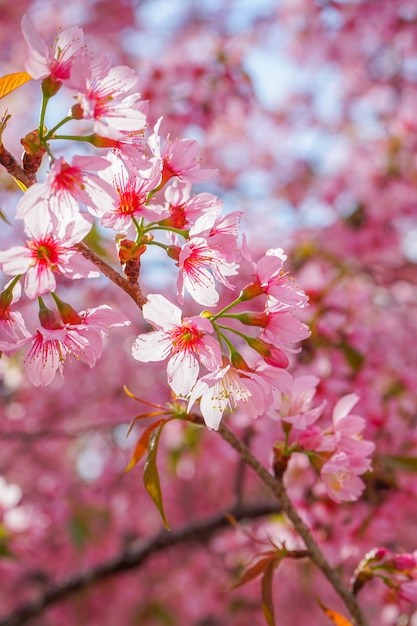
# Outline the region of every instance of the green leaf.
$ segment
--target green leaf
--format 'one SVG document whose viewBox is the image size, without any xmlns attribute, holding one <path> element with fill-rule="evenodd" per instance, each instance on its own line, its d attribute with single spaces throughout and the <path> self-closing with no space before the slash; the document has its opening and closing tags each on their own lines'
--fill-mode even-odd
<svg viewBox="0 0 417 626">
<path fill-rule="evenodd" d="M 272 586 L 274 571 L 279 564 L 281 559 L 270 559 L 265 568 L 261 583 L 261 587 L 262 609 L 268 626 L 275 626 Z"/>
<path fill-rule="evenodd" d="M 154 430 L 150 439 L 148 449 L 148 456 L 145 464 L 143 478 L 145 487 L 156 506 L 161 516 L 163 522 L 166 529 L 170 530 L 164 511 L 160 484 L 156 461 L 158 446 L 163 427 L 170 420 L 164 420 L 159 425 L 156 430 Z"/>
<path fill-rule="evenodd" d="M 413 456 L 404 456 L 386 455 L 382 457 L 383 462 L 388 466 L 392 468 L 401 470 L 413 473 L 417 473 L 417 457 Z"/>
</svg>

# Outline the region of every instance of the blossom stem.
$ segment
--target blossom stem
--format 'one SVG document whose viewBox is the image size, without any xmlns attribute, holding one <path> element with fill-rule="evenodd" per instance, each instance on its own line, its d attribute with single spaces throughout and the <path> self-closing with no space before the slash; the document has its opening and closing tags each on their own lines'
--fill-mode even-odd
<svg viewBox="0 0 417 626">
<path fill-rule="evenodd" d="M 258 460 L 249 449 L 228 427 L 221 423 L 218 430 L 221 437 L 235 449 L 246 464 L 252 468 L 261 480 L 271 491 L 299 535 L 303 540 L 308 550 L 310 560 L 320 569 L 344 603 L 353 619 L 356 626 L 368 626 L 368 623 L 356 599 L 346 586 L 335 570 L 328 562 L 312 535 L 310 530 L 301 518 L 288 496 L 281 479 L 273 476 Z"/>
<path fill-rule="evenodd" d="M 52 137 L 51 138 L 51 139 L 58 140 L 71 140 L 83 142 L 91 143 L 91 135 L 89 136 L 84 136 L 64 135 L 56 135 Z"/>
<path fill-rule="evenodd" d="M 237 298 L 219 312 L 211 317 L 210 318 L 211 321 L 214 321 L 220 317 L 222 317 L 224 313 L 225 313 L 235 306 L 241 303 L 242 301 L 241 296 Z"/>
<path fill-rule="evenodd" d="M 189 239 L 189 236 L 188 231 L 171 227 L 160 226 L 160 225 L 156 226 L 148 225 L 149 226 L 144 229 L 144 232 L 152 231 L 156 230 L 160 230 L 172 232 L 178 234 L 186 239 Z"/>
<path fill-rule="evenodd" d="M 51 139 L 55 139 L 54 134 L 58 128 L 62 126 L 66 123 L 74 119 L 72 116 L 67 116 L 57 124 L 50 130 L 49 130 L 47 134 L 44 138 L 45 142 Z"/>
<path fill-rule="evenodd" d="M 49 99 L 44 93 L 43 95 L 41 109 L 40 116 L 38 132 L 39 136 L 39 140 L 40 139 L 42 143 L 45 139 L 43 136 L 43 133 L 45 128 L 44 124 L 46 113 L 47 106 Z"/>
</svg>

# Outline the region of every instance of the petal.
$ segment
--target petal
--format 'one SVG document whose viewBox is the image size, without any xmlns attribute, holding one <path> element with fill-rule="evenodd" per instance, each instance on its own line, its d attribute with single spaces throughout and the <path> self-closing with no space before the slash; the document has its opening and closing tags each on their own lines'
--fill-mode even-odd
<svg viewBox="0 0 417 626">
<path fill-rule="evenodd" d="M 145 320 L 149 322 L 157 328 L 164 329 L 166 330 L 177 326 L 181 326 L 182 321 L 181 317 L 182 313 L 180 309 L 160 294 L 149 294 L 148 300 L 143 307 L 143 315 Z"/>
<path fill-rule="evenodd" d="M 172 345 L 170 340 L 164 331 L 153 331 L 153 332 L 142 334 L 137 337 L 132 347 L 131 353 L 134 359 L 144 362 L 154 362 L 163 360 L 170 354 Z"/>
<path fill-rule="evenodd" d="M 185 396 L 190 392 L 196 381 L 199 371 L 199 367 L 197 359 L 192 354 L 185 352 L 177 353 L 169 360 L 167 367 L 168 383 L 176 395 L 181 396 Z"/>
</svg>

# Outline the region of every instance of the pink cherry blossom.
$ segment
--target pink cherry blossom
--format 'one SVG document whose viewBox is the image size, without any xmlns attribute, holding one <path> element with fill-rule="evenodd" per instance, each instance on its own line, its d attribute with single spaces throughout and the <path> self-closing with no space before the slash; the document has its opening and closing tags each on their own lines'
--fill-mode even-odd
<svg viewBox="0 0 417 626">
<path fill-rule="evenodd" d="M 191 237 L 183 246 L 179 254 L 177 289 L 179 301 L 184 302 L 184 291 L 186 290 L 196 302 L 204 306 L 211 307 L 215 306 L 220 298 L 216 289 L 215 280 L 221 283 L 229 289 L 235 288 L 225 277 L 237 274 L 238 265 L 234 262 L 227 262 L 221 255 L 221 251 L 211 248 L 208 240 L 201 237 Z"/>
<path fill-rule="evenodd" d="M 171 182 L 165 189 L 165 197 L 166 203 L 165 207 L 169 212 L 169 217 L 166 222 L 176 228 L 183 229 L 195 223 L 197 219 L 206 213 L 215 214 L 216 216 L 220 213 L 223 203 L 219 198 L 209 193 L 205 193 L 191 194 L 191 184 L 178 178 L 173 178 Z"/>
<path fill-rule="evenodd" d="M 338 502 L 354 501 L 358 499 L 362 493 L 365 487 L 364 483 L 358 476 L 356 471 L 351 467 L 348 456 L 343 452 L 337 452 L 325 463 L 321 469 L 320 474 L 327 491 L 331 498 Z"/>
<path fill-rule="evenodd" d="M 144 129 L 146 123 L 147 103 L 140 100 L 140 94 L 136 91 L 139 79 L 134 70 L 126 66 L 111 67 L 110 58 L 104 54 L 92 59 L 85 53 L 81 53 L 77 58 L 72 67 L 69 86 L 78 92 L 76 98 L 79 103 L 72 108 L 74 116 L 81 119 L 94 119 L 94 131 L 97 135 L 106 137 L 109 132 L 111 138 L 123 138 L 123 132 L 136 133 Z"/>
<path fill-rule="evenodd" d="M 307 325 L 298 320 L 290 311 L 270 311 L 267 306 L 266 312 L 267 314 L 267 321 L 262 333 L 261 337 L 273 343 L 285 352 L 299 352 L 302 348 L 295 348 L 294 344 L 304 340 L 310 336 L 310 331 Z"/>
<path fill-rule="evenodd" d="M 76 215 L 79 211 L 79 202 L 97 211 L 111 205 L 115 201 L 116 193 L 112 186 L 94 173 L 109 167 L 109 161 L 103 157 L 74 156 L 70 165 L 62 156 L 52 163 L 45 182 L 32 185 L 26 192 L 18 203 L 15 217 L 24 219 L 28 212 L 38 210 L 40 200 L 46 201 L 53 221 L 68 218 L 69 214 Z"/>
<path fill-rule="evenodd" d="M 19 283 L 13 287 L 6 288 L 0 295 L 0 352 L 4 353 L 9 356 L 18 350 L 20 346 L 24 344 L 25 339 L 29 337 L 30 333 L 26 328 L 23 318 L 20 312 L 11 310 L 11 304 L 19 299 L 21 289 Z"/>
<path fill-rule="evenodd" d="M 22 19 L 22 31 L 28 47 L 28 56 L 26 62 L 26 71 L 35 79 L 41 79 L 49 76 L 58 81 L 63 81 L 69 78 L 72 65 L 75 59 L 84 45 L 84 35 L 82 29 L 75 27 L 68 28 L 59 32 L 50 48 L 42 39 L 31 22 L 25 14 Z"/>
<path fill-rule="evenodd" d="M 245 238 L 242 245 L 242 253 L 253 265 L 255 276 L 255 280 L 243 290 L 243 294 L 247 299 L 252 298 L 263 293 L 267 295 L 269 300 L 268 305 L 269 311 L 280 311 L 295 307 L 302 307 L 306 306 L 308 299 L 303 290 L 298 287 L 292 277 L 284 269 L 284 263 L 287 258 L 287 256 L 281 248 L 271 249 L 267 250 L 264 256 L 259 259 L 257 263 L 253 263 L 251 259 L 251 255 L 247 247 Z"/>
<path fill-rule="evenodd" d="M 184 396 L 189 393 L 196 381 L 199 373 L 199 361 L 210 371 L 217 369 L 221 363 L 221 352 L 219 342 L 209 335 L 213 332 L 213 326 L 207 318 L 196 316 L 182 319 L 181 310 L 160 294 L 151 294 L 143 308 L 144 318 L 152 324 L 158 330 L 138 336 L 132 348 L 132 354 L 135 359 L 146 362 L 163 360 L 169 358 L 167 367 L 168 381 L 170 386 L 177 395 Z"/>
<path fill-rule="evenodd" d="M 350 465 L 359 473 L 363 473 L 371 468 L 371 461 L 368 457 L 372 454 L 375 448 L 375 444 L 368 440 L 364 440 L 361 434 L 366 424 L 363 418 L 355 415 L 351 415 L 350 412 L 353 407 L 358 402 L 359 398 L 356 394 L 348 394 L 340 399 L 335 406 L 333 412 L 333 426 L 336 449 L 347 454 L 349 458 Z"/>
<path fill-rule="evenodd" d="M 80 242 L 87 234 L 91 228 L 91 223 L 80 215 L 73 218 L 70 211 L 66 219 L 62 218 L 55 228 L 49 217 L 47 202 L 40 200 L 39 204 L 44 206 L 44 212 L 37 207 L 36 215 L 28 214 L 25 219 L 25 232 L 31 238 L 27 240 L 26 246 L 16 246 L 0 252 L 0 267 L 4 273 L 14 276 L 25 274 L 24 288 L 27 296 L 32 299 L 56 289 L 56 275 L 64 275 L 68 278 L 74 279 L 94 277 L 100 275 L 93 268 L 92 264 L 86 260 L 73 248 L 74 244 Z"/>
<path fill-rule="evenodd" d="M 412 580 L 410 581 L 406 581 L 402 582 L 399 588 L 398 595 L 402 598 L 417 605 L 417 580 Z"/>
<path fill-rule="evenodd" d="M 96 208 L 94 212 L 100 219 L 101 224 L 105 227 L 112 228 L 118 231 L 127 231 L 132 222 L 132 217 L 145 219 L 151 222 L 163 219 L 167 214 L 163 207 L 157 204 L 148 203 L 148 194 L 156 188 L 160 181 L 160 173 L 157 165 L 149 172 L 149 178 L 142 178 L 127 168 L 123 159 L 115 153 L 109 152 L 107 158 L 110 163 L 108 168 L 100 172 L 100 176 L 114 191 L 113 201 Z"/>
<path fill-rule="evenodd" d="M 58 314 L 42 306 L 39 316 L 41 321 L 41 325 L 32 336 L 25 340 L 24 344 L 31 344 L 25 359 L 26 370 L 29 378 L 35 386 L 47 386 L 53 379 L 58 371 L 63 376 L 63 366 L 67 358 L 74 357 L 83 361 L 92 368 L 101 355 L 103 346 L 103 339 L 109 327 L 126 325 L 131 322 L 122 314 L 112 311 L 110 307 L 103 305 L 97 308 L 76 313 L 71 307 L 60 302 L 60 314 L 67 319 L 71 319 L 71 323 L 62 322 L 59 318 Z"/>
<path fill-rule="evenodd" d="M 204 181 L 216 176 L 218 170 L 210 169 L 200 169 L 199 152 L 198 142 L 190 139 L 183 139 L 172 141 L 168 137 L 162 149 L 160 145 L 159 128 L 163 118 L 160 118 L 155 125 L 153 134 L 148 139 L 148 144 L 152 154 L 160 160 L 162 173 L 162 180 L 164 184 L 173 177 L 179 177 L 180 180 L 192 183 Z"/>
<path fill-rule="evenodd" d="M 62 375 L 63 371 L 63 364 L 68 356 L 75 354 L 82 359 L 82 355 L 88 355 L 88 340 L 80 335 L 77 331 L 63 327 L 54 329 L 39 328 L 31 338 L 31 346 L 25 360 L 26 370 L 29 380 L 36 386 L 45 386 L 51 383 L 55 376 L 57 371 Z"/>
<path fill-rule="evenodd" d="M 230 413 L 239 407 L 248 415 L 253 418 L 257 417 L 263 413 L 271 396 L 271 389 L 264 378 L 252 372 L 238 370 L 228 364 L 215 372 L 207 374 L 197 381 L 189 397 L 188 411 L 190 411 L 195 402 L 199 400 L 199 408 L 208 428 L 217 430 L 221 421 L 223 414 L 227 409 Z"/>
<path fill-rule="evenodd" d="M 322 413 L 325 403 L 323 402 L 316 406 L 312 406 L 312 402 L 316 392 L 316 388 L 319 382 L 317 377 L 310 375 L 296 377 L 292 380 L 291 391 L 289 394 L 282 394 L 280 403 L 279 414 L 284 421 L 292 424 L 294 428 L 303 431 L 317 420 Z"/>
</svg>

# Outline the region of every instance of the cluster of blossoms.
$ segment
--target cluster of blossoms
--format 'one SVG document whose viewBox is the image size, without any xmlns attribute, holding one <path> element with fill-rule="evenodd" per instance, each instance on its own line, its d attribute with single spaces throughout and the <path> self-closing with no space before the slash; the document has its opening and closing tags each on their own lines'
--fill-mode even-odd
<svg viewBox="0 0 417 626">
<path fill-rule="evenodd" d="M 286 458 L 294 452 L 306 454 L 311 464 L 319 473 L 327 492 L 336 502 L 353 501 L 359 498 L 365 486 L 359 476 L 371 469 L 371 455 L 375 448 L 375 443 L 362 438 L 362 432 L 365 427 L 365 420 L 361 417 L 350 413 L 360 398 L 355 394 L 349 394 L 342 397 L 333 408 L 331 427 L 323 428 L 316 423 L 322 415 L 325 406 L 324 402 L 316 406 L 312 405 L 319 379 L 311 375 L 296 377 L 292 381 L 290 392 L 282 393 L 277 406 L 274 408 L 282 420 L 286 439 L 285 444 L 276 446 L 276 456 Z"/>
<path fill-rule="evenodd" d="M 80 358 L 92 367 L 101 353 L 104 335 L 109 327 L 129 324 L 128 318 L 104 305 L 95 309 L 78 312 L 55 293 L 60 277 L 73 280 L 98 276 L 95 266 L 83 256 L 80 245 L 94 223 L 114 231 L 120 262 L 129 281 L 138 282 L 141 255 L 151 246 L 162 248 L 179 269 L 176 287 L 177 304 L 184 305 L 187 296 L 206 309 L 198 315 L 184 317 L 181 308 L 160 294 L 150 294 L 143 306 L 143 317 L 155 330 L 138 336 L 132 348 L 132 357 L 141 362 L 167 361 L 167 380 L 175 397 L 186 402 L 188 413 L 197 402 L 208 428 L 217 429 L 224 413 L 240 408 L 252 418 L 277 409 L 288 435 L 291 430 L 299 435 L 289 452 L 304 451 L 318 469 L 330 495 L 337 501 L 357 499 L 364 486 L 358 476 L 369 469 L 373 444 L 360 438 L 364 420 L 348 414 L 358 398 L 353 395 L 341 399 L 334 409 L 332 430 L 324 431 L 315 425 L 322 408 L 309 408 L 316 382 L 312 377 L 294 380 L 287 369 L 299 342 L 309 337 L 309 329 L 294 314 L 307 305 L 307 297 L 285 269 L 286 256 L 281 248 L 271 249 L 255 262 L 244 237 L 241 247 L 238 240 L 240 212 L 221 215 L 222 202 L 211 193 L 192 193 L 192 184 L 210 179 L 217 172 L 200 168 L 197 141 L 160 139 L 160 119 L 152 130 L 146 124 L 147 103 L 140 99 L 137 76 L 128 66 L 111 67 L 107 56 L 92 57 L 85 48 L 81 29 L 62 30 L 50 49 L 39 37 L 26 16 L 22 25 L 28 48 L 27 70 L 33 78 L 42 79 L 43 100 L 39 128 L 21 140 L 28 155 L 49 154 L 51 165 L 44 182 L 34 182 L 17 204 L 16 218 L 22 222 L 26 243 L 0 252 L 0 270 L 13 278 L 0 297 L 0 349 L 9 356 L 22 347 L 29 346 L 25 362 L 29 379 L 36 385 L 49 385 L 68 357 Z M 49 130 L 45 126 L 46 105 L 63 85 L 71 91 L 76 102 L 67 116 Z M 75 155 L 70 162 L 52 153 L 51 142 L 58 139 L 73 139 L 109 150 L 105 156 Z M 21 315 L 13 309 L 22 289 L 29 300 L 38 300 L 40 326 L 29 332 Z M 222 295 L 237 288 L 232 277 L 238 277 L 242 263 L 249 267 L 250 281 L 230 303 L 216 311 Z M 74 120 L 85 120 L 94 127 L 91 135 L 59 135 L 59 128 Z M 47 294 L 53 299 L 55 310 L 48 309 L 43 299 Z M 253 311 L 244 309 L 245 304 L 254 301 Z"/>
<path fill-rule="evenodd" d="M 358 593 L 364 586 L 368 582 L 373 579 L 379 579 L 386 585 L 393 595 L 413 603 L 417 603 L 417 551 L 410 553 L 395 553 L 383 547 L 374 548 L 374 549 L 367 553 L 356 569 L 352 578 L 351 585 L 355 593 Z"/>
</svg>

